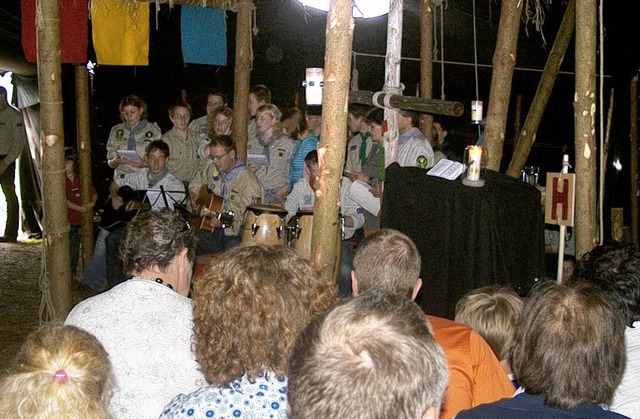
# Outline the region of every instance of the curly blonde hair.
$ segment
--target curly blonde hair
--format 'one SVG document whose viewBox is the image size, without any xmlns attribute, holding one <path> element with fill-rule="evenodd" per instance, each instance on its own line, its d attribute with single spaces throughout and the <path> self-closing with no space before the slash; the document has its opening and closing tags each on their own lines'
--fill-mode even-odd
<svg viewBox="0 0 640 419">
<path fill-rule="evenodd" d="M 73 326 L 59 324 L 45 325 L 30 335 L 17 356 L 13 370 L 0 381 L 0 418 L 112 418 L 106 406 L 112 386 L 112 371 L 108 355 L 98 340 L 91 334 Z"/>
<path fill-rule="evenodd" d="M 226 386 L 245 375 L 251 380 L 268 371 L 273 371 L 280 379 L 287 375 L 287 360 L 296 338 L 314 316 L 324 311 L 335 299 L 335 285 L 323 283 L 317 270 L 306 260 L 285 246 L 268 246 L 260 244 L 248 244 L 233 249 L 214 258 L 208 271 L 194 282 L 194 324 L 196 356 L 210 383 Z"/>
</svg>

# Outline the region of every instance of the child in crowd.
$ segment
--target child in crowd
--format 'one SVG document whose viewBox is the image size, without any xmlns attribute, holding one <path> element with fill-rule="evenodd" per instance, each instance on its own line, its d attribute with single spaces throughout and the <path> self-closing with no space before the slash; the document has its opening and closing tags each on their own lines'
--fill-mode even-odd
<svg viewBox="0 0 640 419">
<path fill-rule="evenodd" d="M 112 418 L 106 407 L 112 383 L 111 366 L 108 355 L 98 340 L 92 335 L 76 327 L 55 324 L 44 326 L 30 335 L 17 356 L 13 370 L 0 381 L 0 418 Z"/>
<path fill-rule="evenodd" d="M 508 354 L 516 328 L 516 324 L 523 310 L 524 302 L 514 291 L 508 288 L 499 286 L 488 286 L 472 290 L 461 298 L 456 305 L 455 320 L 468 325 L 479 333 L 487 342 L 499 360 L 515 387 L 519 387 L 516 378 L 512 372 L 508 358 Z"/>
<path fill-rule="evenodd" d="M 81 214 L 91 212 L 97 201 L 98 196 L 95 187 L 92 186 L 92 197 L 91 202 L 83 205 L 81 201 L 80 192 L 80 183 L 78 155 L 74 148 L 68 147 L 65 150 L 66 198 L 67 196 L 68 217 L 70 228 L 69 238 L 70 244 L 72 278 L 76 275 L 79 259 L 79 251 L 81 240 Z"/>
</svg>

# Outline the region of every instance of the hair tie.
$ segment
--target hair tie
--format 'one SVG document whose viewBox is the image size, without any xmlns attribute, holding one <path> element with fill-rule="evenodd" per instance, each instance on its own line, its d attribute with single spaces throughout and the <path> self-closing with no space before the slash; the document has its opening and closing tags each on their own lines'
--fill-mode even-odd
<svg viewBox="0 0 640 419">
<path fill-rule="evenodd" d="M 66 382 L 69 380 L 67 375 L 65 371 L 61 369 L 57 371 L 56 371 L 54 375 L 53 376 L 53 380 L 55 381 L 59 381 Z"/>
</svg>

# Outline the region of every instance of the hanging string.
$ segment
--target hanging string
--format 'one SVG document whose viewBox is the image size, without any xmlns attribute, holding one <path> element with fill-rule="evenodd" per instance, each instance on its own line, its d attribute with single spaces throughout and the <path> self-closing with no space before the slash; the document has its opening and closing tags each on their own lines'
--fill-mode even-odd
<svg viewBox="0 0 640 419">
<path fill-rule="evenodd" d="M 473 0 L 472 4 L 473 10 L 473 30 L 474 52 L 474 60 L 475 82 L 475 96 L 477 101 L 479 101 L 479 87 L 478 70 L 477 47 L 476 21 L 476 0 Z M 481 124 L 477 124 L 479 141 L 480 143 L 482 139 Z"/>
</svg>

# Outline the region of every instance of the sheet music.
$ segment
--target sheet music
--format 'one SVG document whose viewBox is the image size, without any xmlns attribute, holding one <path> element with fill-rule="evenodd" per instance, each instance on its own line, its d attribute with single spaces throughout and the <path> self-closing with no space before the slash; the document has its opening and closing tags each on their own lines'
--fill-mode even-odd
<svg viewBox="0 0 640 419">
<path fill-rule="evenodd" d="M 260 154 L 248 154 L 247 157 L 247 163 L 249 164 L 253 164 L 261 166 L 267 166 L 268 164 L 268 160 L 266 155 Z"/>
<path fill-rule="evenodd" d="M 441 159 L 432 169 L 427 172 L 428 175 L 435 176 L 450 180 L 453 180 L 457 178 L 463 173 L 464 169 L 464 165 L 461 163 L 446 159 Z"/>
<path fill-rule="evenodd" d="M 140 161 L 140 158 L 135 150 L 117 150 L 117 154 L 121 157 L 125 158 L 133 162 L 137 162 Z"/>
</svg>

